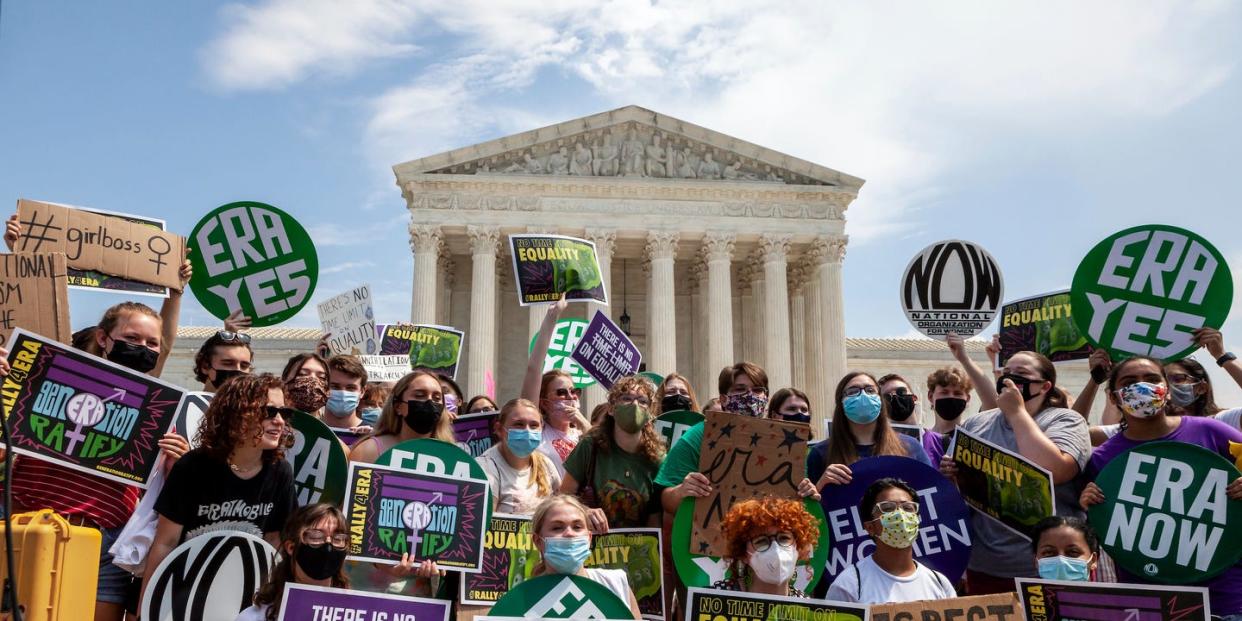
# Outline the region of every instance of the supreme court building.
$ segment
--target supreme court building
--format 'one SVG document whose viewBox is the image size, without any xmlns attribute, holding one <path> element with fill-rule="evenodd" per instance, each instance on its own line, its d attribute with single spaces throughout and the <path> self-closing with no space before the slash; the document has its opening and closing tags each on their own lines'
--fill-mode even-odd
<svg viewBox="0 0 1242 621">
<path fill-rule="evenodd" d="M 773 390 L 792 385 L 806 390 L 821 417 L 827 412 L 833 386 L 846 370 L 841 271 L 847 243 L 843 215 L 863 184 L 861 179 L 634 105 L 398 164 L 393 169 L 410 215 L 410 245 L 414 258 L 411 322 L 452 325 L 466 331 L 466 348 L 458 376 L 466 394 L 479 394 L 492 387 L 501 400 L 518 395 L 530 341 L 547 308 L 518 306 L 507 238 L 508 233 L 555 233 L 590 239 L 596 244 L 611 304 L 604 310 L 618 323 L 626 324 L 649 369 L 663 375 L 674 370 L 690 377 L 703 401 L 714 395 L 718 370 L 738 360 L 751 360 L 767 369 Z M 588 319 L 598 306 L 573 302 L 566 315 Z M 600 402 L 603 393 L 598 387 L 588 391 L 588 406 Z"/>
</svg>

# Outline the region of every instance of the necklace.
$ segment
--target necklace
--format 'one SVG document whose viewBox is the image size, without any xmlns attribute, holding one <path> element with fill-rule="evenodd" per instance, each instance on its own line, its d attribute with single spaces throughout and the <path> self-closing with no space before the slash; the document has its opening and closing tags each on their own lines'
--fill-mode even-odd
<svg viewBox="0 0 1242 621">
<path fill-rule="evenodd" d="M 230 468 L 235 472 L 240 473 L 244 473 L 252 471 L 258 469 L 263 465 L 261 461 L 253 466 L 245 467 L 244 468 L 230 462 L 229 463 Z"/>
</svg>

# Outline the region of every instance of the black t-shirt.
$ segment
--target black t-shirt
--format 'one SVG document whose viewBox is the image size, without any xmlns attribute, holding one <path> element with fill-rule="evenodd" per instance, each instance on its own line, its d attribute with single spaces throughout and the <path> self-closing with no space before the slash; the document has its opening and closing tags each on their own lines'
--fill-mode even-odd
<svg viewBox="0 0 1242 621">
<path fill-rule="evenodd" d="M 237 477 L 227 463 L 210 456 L 201 449 L 194 449 L 184 455 L 172 468 L 156 503 L 155 510 L 164 517 L 183 526 L 182 541 L 207 532 L 226 530 L 243 531 L 260 537 L 266 532 L 279 532 L 296 505 L 292 468 L 286 460 L 279 460 L 265 464 L 257 475 L 247 480 Z"/>
</svg>

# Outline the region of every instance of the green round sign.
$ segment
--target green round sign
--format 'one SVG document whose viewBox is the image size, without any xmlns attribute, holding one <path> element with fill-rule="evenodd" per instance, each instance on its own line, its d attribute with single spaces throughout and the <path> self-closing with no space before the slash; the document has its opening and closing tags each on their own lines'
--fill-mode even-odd
<svg viewBox="0 0 1242 621">
<path fill-rule="evenodd" d="M 661 434 L 669 447 L 675 444 L 680 437 L 693 426 L 703 422 L 705 418 L 702 414 L 687 410 L 680 410 L 662 413 L 654 421 L 655 430 Z"/>
<path fill-rule="evenodd" d="M 293 469 L 295 490 L 299 506 L 320 502 L 341 506 L 346 495 L 348 460 L 341 442 L 328 426 L 313 415 L 298 410 L 290 423 L 293 430 L 293 446 L 284 452 Z"/>
<path fill-rule="evenodd" d="M 277 208 L 260 202 L 244 201 L 227 204 L 214 210 L 196 224 L 188 241 L 193 250 L 190 255 L 193 271 L 190 286 L 196 298 L 208 312 L 220 319 L 226 319 L 232 311 L 241 309 L 255 327 L 276 325 L 292 317 L 310 301 L 319 273 L 316 249 L 308 233 L 294 218 Z"/>
<path fill-rule="evenodd" d="M 662 384 L 664 380 L 664 376 L 654 372 L 650 371 L 643 371 L 637 374 L 647 379 L 653 383 L 657 388 Z"/>
<path fill-rule="evenodd" d="M 543 372 L 559 369 L 567 372 L 571 377 L 576 388 L 584 388 L 595 384 L 596 380 L 592 377 L 575 361 L 570 357 L 573 351 L 581 337 L 589 326 L 587 322 L 577 319 L 561 319 L 556 324 L 544 363 Z M 533 352 L 535 341 L 539 338 L 537 334 L 531 338 L 528 348 L 528 353 Z"/>
<path fill-rule="evenodd" d="M 1117 456 L 1101 472 L 1094 482 L 1101 488 L 1106 502 L 1088 508 L 1089 519 L 1104 547 L 1118 565 L 1135 574 L 1156 582 L 1174 584 L 1200 583 L 1222 572 L 1242 559 L 1242 546 L 1237 545 L 1237 534 L 1242 528 L 1242 502 L 1229 499 L 1226 494 L 1227 485 L 1242 475 L 1234 465 L 1216 453 L 1196 445 L 1171 440 L 1145 443 Z"/>
<path fill-rule="evenodd" d="M 1106 349 L 1116 361 L 1139 354 L 1163 360 L 1179 360 L 1195 351 L 1192 330 L 1201 327 L 1220 328 L 1226 320 L 1233 298 L 1233 281 L 1224 256 L 1205 239 L 1188 230 L 1166 225 L 1145 225 L 1127 229 L 1111 235 L 1091 249 L 1078 266 L 1073 279 L 1071 291 L 1072 317 L 1080 332 L 1096 347 Z"/>
<path fill-rule="evenodd" d="M 630 619 L 633 615 L 627 602 L 620 599 L 602 584 L 585 577 L 573 575 L 543 575 L 517 584 L 499 598 L 490 610 L 489 615 L 499 617 L 542 619 L 594 618 L 599 619 Z"/>
<path fill-rule="evenodd" d="M 377 464 L 411 470 L 420 473 L 440 475 L 461 479 L 469 478 L 487 480 L 487 475 L 477 461 L 457 445 L 439 440 L 427 438 L 410 440 L 398 444 L 385 451 L 377 460 Z M 492 494 L 489 492 L 484 521 L 489 524 L 493 509 Z"/>
<path fill-rule="evenodd" d="M 690 538 L 693 525 L 694 497 L 687 497 L 682 502 L 675 515 L 671 534 L 673 562 L 678 575 L 687 587 L 711 587 L 716 581 L 724 579 L 728 562 L 719 557 L 691 553 L 689 549 Z M 820 503 L 806 497 L 804 504 L 807 511 L 816 519 L 819 529 L 819 536 L 809 561 L 799 561 L 792 583 L 795 587 L 804 592 L 810 593 L 823 575 L 831 544 L 825 515 Z"/>
</svg>

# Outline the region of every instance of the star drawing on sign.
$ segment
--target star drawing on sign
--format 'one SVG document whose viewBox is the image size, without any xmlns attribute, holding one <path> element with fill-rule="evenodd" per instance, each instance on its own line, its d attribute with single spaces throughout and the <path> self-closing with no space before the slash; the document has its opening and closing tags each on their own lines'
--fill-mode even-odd
<svg viewBox="0 0 1242 621">
<path fill-rule="evenodd" d="M 778 446 L 778 448 L 788 446 L 792 448 L 794 443 L 802 441 L 802 439 L 796 430 L 782 429 L 784 435 L 784 439 Z"/>
<path fill-rule="evenodd" d="M 717 444 L 717 440 L 713 440 L 708 442 L 708 445 L 709 449 L 714 449 Z"/>
<path fill-rule="evenodd" d="M 732 421 L 721 428 L 720 432 L 722 437 L 725 436 L 731 436 L 731 432 L 735 429 L 735 425 Z"/>
<path fill-rule="evenodd" d="M 761 437 L 758 433 L 753 433 L 750 439 L 750 446 L 756 446 Z"/>
<path fill-rule="evenodd" d="M 708 542 L 703 541 L 699 542 L 699 546 L 700 554 L 707 555 L 709 545 Z"/>
<path fill-rule="evenodd" d="M 757 465 L 762 467 L 765 463 L 767 458 L 765 455 L 759 455 L 758 458 Z"/>
</svg>

